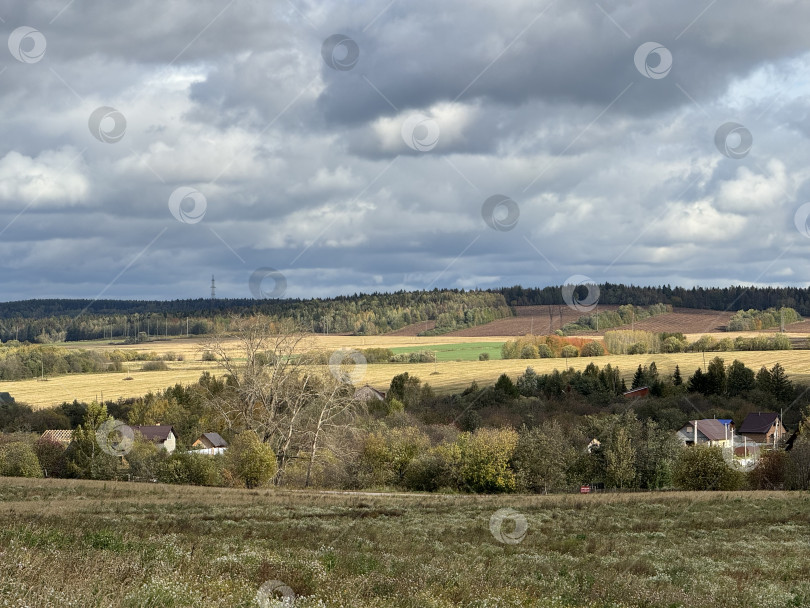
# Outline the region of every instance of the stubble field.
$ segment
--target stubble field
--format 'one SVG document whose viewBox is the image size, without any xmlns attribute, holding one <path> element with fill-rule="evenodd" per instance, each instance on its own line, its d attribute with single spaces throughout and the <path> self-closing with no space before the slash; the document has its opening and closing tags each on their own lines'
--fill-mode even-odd
<svg viewBox="0 0 810 608">
<path fill-rule="evenodd" d="M 494 382 L 500 374 L 506 373 L 515 380 L 530 365 L 538 374 L 568 367 L 583 369 L 591 362 L 601 367 L 609 363 L 619 367 L 623 377 L 629 381 L 639 364 L 647 365 L 654 360 L 661 373 L 672 373 L 677 364 L 686 378 L 704 364 L 704 354 L 690 353 L 643 355 L 613 355 L 591 358 L 477 361 L 473 356 L 475 352 L 496 349 L 511 336 L 493 336 L 477 338 L 473 341 L 468 338 L 449 336 L 432 337 L 390 336 L 359 337 L 353 336 L 316 336 L 306 343 L 306 349 L 319 349 L 329 353 L 336 350 L 381 347 L 408 350 L 438 350 L 442 353 L 436 363 L 410 364 L 369 364 L 354 382 L 359 385 L 367 383 L 381 390 L 386 390 L 393 376 L 405 372 L 415 375 L 442 394 L 462 390 L 475 380 L 480 385 Z M 126 346 L 97 343 L 71 343 L 65 348 L 73 348 L 141 350 L 162 355 L 170 352 L 184 357 L 185 361 L 168 361 L 169 371 L 140 371 L 143 362 L 127 362 L 125 372 L 57 376 L 46 381 L 28 380 L 0 383 L 0 391 L 7 391 L 18 400 L 36 407 L 47 407 L 74 400 L 112 399 L 136 397 L 171 386 L 178 382 L 184 384 L 196 382 L 204 370 L 215 374 L 222 373 L 216 362 L 201 361 L 205 340 L 186 339 Z M 755 370 L 781 362 L 792 380 L 810 384 L 810 350 L 789 351 L 745 351 L 705 354 L 705 364 L 715 356 L 719 356 L 729 363 L 736 358 Z M 227 344 L 232 356 L 239 356 L 238 343 L 233 340 Z"/>
<path fill-rule="evenodd" d="M 576 607 L 784 608 L 810 605 L 810 495 L 793 493 L 694 493 L 519 496 L 382 495 L 209 488 L 63 480 L 0 479 L 0 606 L 171 607 L 223 606 L 228 608 L 283 605 L 256 594 L 269 581 L 289 596 L 296 595 L 294 606 L 449 608 Z M 492 518 L 503 509 L 512 509 L 502 520 Z"/>
</svg>

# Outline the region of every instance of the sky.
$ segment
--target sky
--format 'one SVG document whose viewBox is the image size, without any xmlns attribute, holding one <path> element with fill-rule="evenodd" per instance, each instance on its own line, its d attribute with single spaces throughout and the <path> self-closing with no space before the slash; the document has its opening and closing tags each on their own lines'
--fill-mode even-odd
<svg viewBox="0 0 810 608">
<path fill-rule="evenodd" d="M 807 36 L 810 6 L 806 0 L 616 0 L 584 1 L 370 0 L 343 2 L 296 0 L 143 0 L 134 4 L 94 0 L 0 1 L 0 20 L 0 107 L 0 301 L 55 297 L 163 299 L 208 297 L 213 274 L 219 297 L 323 297 L 360 292 L 603 282 L 649 285 L 809 285 L 810 281 L 810 43 Z"/>
</svg>

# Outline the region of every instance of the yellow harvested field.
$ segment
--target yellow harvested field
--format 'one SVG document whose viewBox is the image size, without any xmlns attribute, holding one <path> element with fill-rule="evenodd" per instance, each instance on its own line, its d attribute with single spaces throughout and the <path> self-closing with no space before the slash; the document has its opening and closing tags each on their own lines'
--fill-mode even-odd
<svg viewBox="0 0 810 608">
<path fill-rule="evenodd" d="M 46 407 L 75 399 L 89 401 L 97 398 L 112 399 L 142 396 L 150 391 L 162 390 L 176 383 L 194 383 L 205 369 L 216 374 L 220 372 L 216 362 L 200 362 L 200 340 L 175 340 L 145 345 L 105 347 L 153 351 L 158 353 L 173 352 L 187 356 L 185 361 L 167 363 L 171 371 L 140 372 L 141 361 L 128 363 L 129 373 L 80 374 L 54 377 L 47 381 L 28 380 L 12 382 L 0 382 L 0 391 L 7 391 L 19 401 L 38 407 Z M 385 391 L 394 375 L 405 372 L 415 375 L 442 394 L 466 388 L 474 379 L 481 385 L 493 383 L 501 373 L 506 373 L 515 379 L 530 365 L 538 374 L 565 368 L 565 359 L 454 361 L 418 364 L 380 364 L 368 365 L 363 376 L 357 383 L 371 385 Z M 591 360 L 601 367 L 609 363 L 620 368 L 624 378 L 630 379 L 639 364 L 647 365 L 654 360 L 661 373 L 672 373 L 677 363 L 686 379 L 705 362 L 702 353 L 647 355 L 611 355 L 602 357 L 568 359 L 568 366 L 582 370 Z M 794 381 L 810 383 L 810 351 L 787 351 L 706 353 L 705 363 L 717 355 L 724 359 L 727 364 L 737 358 L 754 370 L 780 362 Z M 317 336 L 312 344 L 315 348 L 328 349 L 409 346 L 417 344 L 429 345 L 470 342 L 471 338 L 433 337 L 428 338 L 392 337 Z M 477 341 L 503 342 L 509 337 L 473 338 Z M 98 349 L 101 345 L 85 343 L 80 347 Z M 123 380 L 130 375 L 133 380 Z"/>
</svg>

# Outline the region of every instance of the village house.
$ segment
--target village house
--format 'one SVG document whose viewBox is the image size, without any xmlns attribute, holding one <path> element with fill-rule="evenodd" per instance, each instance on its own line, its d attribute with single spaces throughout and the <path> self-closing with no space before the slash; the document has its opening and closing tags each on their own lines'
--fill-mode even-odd
<svg viewBox="0 0 810 608">
<path fill-rule="evenodd" d="M 72 441 L 73 430 L 57 429 L 52 430 L 47 430 L 41 435 L 41 439 L 49 440 L 58 443 L 64 447 L 67 447 Z"/>
<path fill-rule="evenodd" d="M 739 433 L 745 437 L 748 441 L 756 444 L 776 446 L 783 438 L 786 438 L 786 431 L 778 414 L 774 412 L 768 412 L 764 413 L 751 413 L 747 415 L 739 429 Z"/>
<path fill-rule="evenodd" d="M 368 385 L 365 385 L 357 389 L 354 394 L 354 399 L 358 401 L 366 401 L 375 400 L 382 401 L 385 399 L 386 393 L 378 390 Z"/>
<path fill-rule="evenodd" d="M 209 433 L 204 433 L 191 445 L 192 449 L 199 453 L 210 454 L 212 455 L 224 453 L 228 446 L 227 442 L 216 432 L 207 432 Z"/>
<path fill-rule="evenodd" d="M 706 445 L 714 447 L 732 447 L 734 439 L 734 426 L 732 420 L 706 419 L 700 420 L 690 420 L 677 432 L 677 436 L 687 445 Z"/>
<path fill-rule="evenodd" d="M 151 441 L 159 446 L 164 448 L 168 453 L 172 453 L 176 449 L 177 435 L 172 425 L 151 425 L 147 426 L 131 425 L 132 432 L 140 433 L 143 438 Z"/>
<path fill-rule="evenodd" d="M 643 386 L 628 391 L 623 393 L 623 397 L 631 399 L 634 398 L 639 398 L 648 396 L 650 391 L 649 387 Z"/>
</svg>

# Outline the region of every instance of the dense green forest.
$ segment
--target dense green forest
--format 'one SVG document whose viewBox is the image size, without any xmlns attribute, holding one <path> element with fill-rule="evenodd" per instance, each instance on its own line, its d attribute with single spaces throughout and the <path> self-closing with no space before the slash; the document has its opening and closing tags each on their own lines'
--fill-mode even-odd
<svg viewBox="0 0 810 608">
<path fill-rule="evenodd" d="M 224 328 L 232 317 L 261 314 L 278 318 L 291 318 L 317 333 L 344 333 L 374 335 L 396 330 L 411 324 L 426 322 L 423 335 L 433 335 L 482 324 L 512 315 L 515 306 L 564 304 L 561 287 L 526 288 L 515 286 L 489 290 L 443 290 L 385 293 L 357 294 L 325 299 L 194 299 L 157 301 L 61 299 L 31 300 L 0 303 L 0 341 L 43 342 L 101 339 L 137 339 L 146 337 L 206 334 Z M 605 305 L 666 306 L 735 311 L 792 308 L 800 315 L 810 315 L 810 288 L 774 287 L 683 288 L 666 286 L 648 287 L 605 283 L 599 286 L 599 303 Z M 602 310 L 599 319 L 600 327 L 615 325 Z M 747 326 L 757 322 L 744 314 L 735 321 Z M 596 316 L 581 317 L 579 324 L 595 325 Z M 770 325 L 770 317 L 763 315 L 760 322 Z M 579 286 L 580 297 L 584 297 L 588 289 Z"/>
<path fill-rule="evenodd" d="M 434 321 L 436 326 L 426 325 L 424 334 L 438 334 L 486 323 L 513 314 L 500 293 L 493 292 L 437 289 L 429 292 L 407 292 L 364 294 L 327 299 L 205 300 L 144 301 L 104 300 L 28 300 L 0 304 L 0 341 L 14 340 L 34 342 L 74 341 L 110 338 L 134 341 L 151 337 L 207 334 L 227 327 L 232 317 L 263 314 L 273 318 L 289 318 L 317 333 L 349 333 L 361 335 L 376 335 L 417 323 Z"/>
<path fill-rule="evenodd" d="M 735 286 L 722 288 L 716 287 L 696 287 L 688 289 L 682 287 L 654 286 L 647 287 L 618 284 L 605 283 L 599 285 L 599 304 L 608 305 L 632 304 L 636 306 L 649 306 L 655 304 L 667 304 L 676 307 L 703 309 L 737 311 L 747 309 L 765 310 L 771 308 L 791 307 L 801 315 L 810 315 L 810 288 L 788 287 L 771 287 Z M 560 286 L 549 286 L 541 288 L 525 288 L 518 285 L 495 290 L 503 295 L 510 306 L 564 304 Z M 581 291 L 580 299 L 588 293 L 586 287 L 578 287 L 577 292 Z"/>
</svg>

